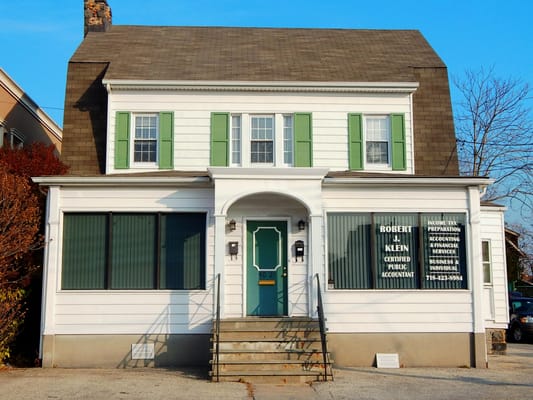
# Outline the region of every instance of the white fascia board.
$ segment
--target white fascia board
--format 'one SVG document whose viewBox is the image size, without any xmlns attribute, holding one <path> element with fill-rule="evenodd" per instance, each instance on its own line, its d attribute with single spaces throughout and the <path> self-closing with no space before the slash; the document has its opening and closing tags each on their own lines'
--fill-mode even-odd
<svg viewBox="0 0 533 400">
<path fill-rule="evenodd" d="M 312 168 L 304 167 L 300 168 L 296 167 L 284 168 L 244 168 L 238 167 L 234 168 L 220 167 L 208 168 L 208 172 L 213 180 L 222 179 L 231 179 L 235 180 L 239 179 L 246 180 L 255 180 L 255 181 L 263 179 L 274 180 L 322 180 L 330 170 L 326 168 Z"/>
<path fill-rule="evenodd" d="M 419 82 L 325 82 L 279 81 L 188 81 L 162 80 L 133 80 L 105 79 L 102 81 L 110 94 L 114 90 L 211 90 L 218 91 L 222 90 L 231 91 L 279 91 L 283 92 L 290 91 L 317 92 L 357 92 L 390 93 L 413 93 L 419 86 Z"/>
<path fill-rule="evenodd" d="M 33 181 L 41 186 L 87 187 L 103 187 L 110 186 L 114 187 L 141 186 L 154 186 L 158 187 L 165 186 L 189 186 L 187 185 L 211 186 L 211 180 L 207 177 L 156 177 L 152 176 L 142 177 L 115 176 L 111 177 L 107 176 L 95 177 L 63 176 L 49 176 L 47 177 L 32 177 Z"/>
<path fill-rule="evenodd" d="M 433 178 L 423 177 L 409 177 L 376 177 L 368 178 L 364 177 L 350 178 L 324 178 L 324 186 L 343 186 L 347 185 L 356 186 L 374 186 L 378 185 L 397 186 L 414 186 L 463 187 L 468 187 L 477 186 L 481 188 L 485 187 L 493 183 L 494 179 L 484 178 L 465 178 L 453 177 L 449 178 L 445 177 L 442 178 L 438 177 Z"/>
</svg>

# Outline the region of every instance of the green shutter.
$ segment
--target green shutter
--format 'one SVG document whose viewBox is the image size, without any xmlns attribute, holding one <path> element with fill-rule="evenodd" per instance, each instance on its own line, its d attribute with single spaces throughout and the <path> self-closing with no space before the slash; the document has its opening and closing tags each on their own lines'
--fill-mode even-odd
<svg viewBox="0 0 533 400">
<path fill-rule="evenodd" d="M 117 112 L 116 115 L 115 143 L 115 169 L 124 169 L 129 168 L 129 146 L 130 124 L 130 113 L 126 112 Z"/>
<path fill-rule="evenodd" d="M 159 169 L 173 169 L 174 165 L 173 164 L 173 112 L 161 112 L 159 115 Z"/>
<path fill-rule="evenodd" d="M 294 113 L 294 140 L 295 144 L 294 153 L 294 167 L 312 167 L 312 160 L 313 156 L 312 149 L 312 113 Z"/>
<path fill-rule="evenodd" d="M 392 155 L 392 170 L 406 170 L 406 154 L 405 131 L 404 114 L 392 114 L 391 117 Z"/>
<path fill-rule="evenodd" d="M 210 162 L 211 166 L 229 166 L 229 125 L 230 113 L 211 113 L 211 158 Z"/>
<path fill-rule="evenodd" d="M 348 152 L 349 162 L 349 170 L 363 170 L 363 142 L 362 119 L 362 114 L 349 114 L 348 117 L 349 150 Z"/>
</svg>

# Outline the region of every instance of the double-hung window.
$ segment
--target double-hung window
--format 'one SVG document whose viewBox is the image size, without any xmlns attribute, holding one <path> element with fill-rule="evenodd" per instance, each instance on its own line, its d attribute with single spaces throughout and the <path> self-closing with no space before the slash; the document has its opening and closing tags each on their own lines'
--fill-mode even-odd
<svg viewBox="0 0 533 400">
<path fill-rule="evenodd" d="M 251 116 L 250 121 L 251 119 L 250 156 L 250 164 L 268 164 L 272 165 L 274 162 L 274 116 Z"/>
<path fill-rule="evenodd" d="M 391 138 L 389 116 L 367 116 L 364 120 L 365 133 L 366 141 L 365 139 L 366 165 L 373 167 L 383 167 L 388 168 L 390 165 L 390 144 Z"/>
<path fill-rule="evenodd" d="M 281 167 L 312 167 L 312 133 L 311 114 L 307 113 L 281 114 L 211 113 L 211 166 L 253 167 L 270 166 Z"/>
<path fill-rule="evenodd" d="M 154 164 L 157 162 L 158 148 L 158 114 L 139 114 L 134 116 L 134 135 L 133 158 L 134 163 L 150 163 Z"/>
</svg>

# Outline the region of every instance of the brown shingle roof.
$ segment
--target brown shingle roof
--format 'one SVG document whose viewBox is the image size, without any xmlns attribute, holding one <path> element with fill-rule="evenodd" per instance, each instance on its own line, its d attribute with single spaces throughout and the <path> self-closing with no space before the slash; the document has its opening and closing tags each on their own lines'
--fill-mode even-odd
<svg viewBox="0 0 533 400">
<path fill-rule="evenodd" d="M 104 78 L 110 79 L 155 80 L 230 80 L 253 81 L 391 82 L 417 81 L 410 67 L 446 67 L 419 31 L 413 30 L 365 30 L 199 27 L 112 26 L 108 33 L 89 33 L 72 58 L 70 62 L 111 62 Z"/>
</svg>

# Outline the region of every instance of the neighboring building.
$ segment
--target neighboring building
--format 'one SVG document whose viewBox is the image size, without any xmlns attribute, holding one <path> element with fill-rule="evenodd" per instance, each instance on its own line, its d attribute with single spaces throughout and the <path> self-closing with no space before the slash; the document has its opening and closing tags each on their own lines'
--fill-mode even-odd
<svg viewBox="0 0 533 400">
<path fill-rule="evenodd" d="M 519 243 L 520 233 L 505 227 L 506 265 L 507 263 L 508 285 L 509 291 L 516 291 L 520 292 L 525 296 L 533 296 L 533 276 L 530 275 L 530 271 L 526 266 L 527 254 L 520 248 Z"/>
<path fill-rule="evenodd" d="M 41 142 L 48 145 L 53 143 L 59 153 L 61 149 L 62 130 L 24 91 L 1 67 L 0 70 L 0 147 L 4 146 L 19 147 L 35 142 Z"/>
<path fill-rule="evenodd" d="M 505 329 L 508 322 L 502 208 L 480 205 L 480 192 L 492 182 L 486 178 L 459 176 L 446 66 L 418 31 L 114 26 L 101 20 L 111 14 L 106 2 L 87 2 L 101 11 L 101 19 L 92 8 L 85 13 L 101 26 L 89 32 L 69 62 L 65 110 L 62 160 L 70 166 L 69 175 L 35 179 L 49 188 L 43 307 L 42 356 L 44 366 L 117 366 L 140 365 L 131 357 L 136 344 L 147 345 L 144 365 L 208 364 L 217 274 L 221 274 L 221 314 L 223 319 L 253 316 L 315 317 L 317 301 L 316 275 L 320 277 L 327 320 L 329 348 L 337 366 L 371 366 L 377 353 L 397 353 L 403 366 L 487 366 L 486 329 Z"/>
</svg>

